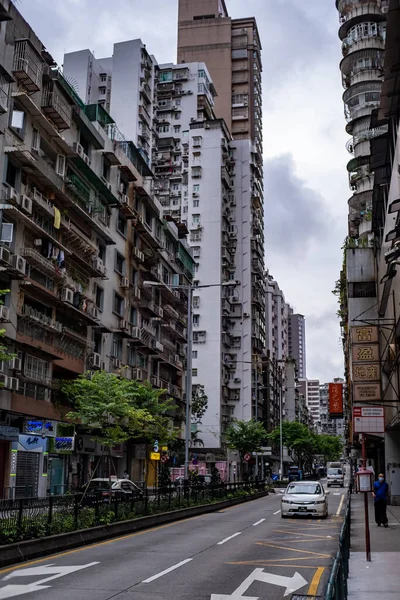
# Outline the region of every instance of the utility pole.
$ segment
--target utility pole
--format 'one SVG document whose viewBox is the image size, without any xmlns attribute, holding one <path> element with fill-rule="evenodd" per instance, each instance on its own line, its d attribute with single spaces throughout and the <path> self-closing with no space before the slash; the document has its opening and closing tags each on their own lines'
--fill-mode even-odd
<svg viewBox="0 0 400 600">
<path fill-rule="evenodd" d="M 192 392 L 192 329 L 193 325 L 192 320 L 192 296 L 193 288 L 189 285 L 188 288 L 187 321 L 188 321 L 187 332 L 187 345 L 186 368 L 186 420 L 185 443 L 185 453 L 184 476 L 185 484 L 187 485 L 189 474 L 189 453 L 191 434 L 191 414 Z"/>
<path fill-rule="evenodd" d="M 279 378 L 278 376 L 279 390 L 279 399 L 280 419 L 280 479 L 284 478 L 283 477 L 283 418 L 282 395 L 282 371 L 280 367 L 278 367 L 278 372 Z"/>
<path fill-rule="evenodd" d="M 255 419 L 257 423 L 258 421 L 258 360 L 256 359 L 257 360 L 256 364 L 255 375 Z M 256 476 L 258 476 L 259 464 L 258 455 L 258 451 L 256 454 Z"/>
</svg>

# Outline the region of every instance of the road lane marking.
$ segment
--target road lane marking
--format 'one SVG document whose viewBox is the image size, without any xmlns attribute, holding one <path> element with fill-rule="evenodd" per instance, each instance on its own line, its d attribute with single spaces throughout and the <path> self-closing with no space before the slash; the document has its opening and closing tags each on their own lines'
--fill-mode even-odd
<svg viewBox="0 0 400 600">
<path fill-rule="evenodd" d="M 341 498 L 339 506 L 337 512 L 336 511 L 336 516 L 339 516 L 344 502 L 344 497 L 345 499 L 344 493 Z"/>
<path fill-rule="evenodd" d="M 267 519 L 263 518 L 253 524 L 253 527 L 257 526 L 266 520 Z"/>
<path fill-rule="evenodd" d="M 225 564 L 234 565 L 251 566 L 278 567 L 291 568 L 312 569 L 317 569 L 320 567 L 314 566 L 301 564 L 280 564 L 272 562 L 267 559 L 263 560 L 245 561 L 230 562 Z"/>
<path fill-rule="evenodd" d="M 296 531 L 284 530 L 274 530 L 274 532 L 288 534 L 293 534 L 297 536 L 302 536 L 312 538 L 316 538 L 321 539 L 321 535 L 307 534 L 303 533 L 299 533 L 299 531 L 295 530 Z M 332 538 L 332 536 L 326 536 L 326 538 Z"/>
<path fill-rule="evenodd" d="M 332 495 L 338 496 L 342 494 L 340 492 L 336 492 Z"/>
<path fill-rule="evenodd" d="M 319 585 L 321 580 L 321 578 L 325 570 L 325 567 L 319 567 L 315 573 L 313 577 L 310 585 L 308 591 L 308 595 L 314 596 L 317 594 Z"/>
<path fill-rule="evenodd" d="M 272 514 L 275 515 L 276 515 L 280 513 L 282 511 L 280 510 L 277 511 Z"/>
<path fill-rule="evenodd" d="M 264 546 L 278 549 L 287 550 L 294 552 L 308 554 L 320 557 L 329 558 L 331 558 L 331 555 L 318 552 L 314 552 L 300 549 L 296 549 L 288 547 L 284 547 L 279 545 L 272 544 L 265 542 L 258 542 L 255 544 Z M 282 559 L 285 560 L 287 559 Z"/>
<path fill-rule="evenodd" d="M 157 574 L 147 579 L 142 581 L 142 583 L 144 583 L 148 584 L 155 580 L 160 578 L 165 575 L 173 571 L 190 562 L 194 559 L 193 558 L 189 558 L 182 561 L 173 566 L 168 568 Z"/>
<path fill-rule="evenodd" d="M 217 545 L 222 545 L 234 538 L 240 535 L 241 535 L 242 532 L 238 532 L 230 536 L 219 542 L 218 543 Z"/>
</svg>

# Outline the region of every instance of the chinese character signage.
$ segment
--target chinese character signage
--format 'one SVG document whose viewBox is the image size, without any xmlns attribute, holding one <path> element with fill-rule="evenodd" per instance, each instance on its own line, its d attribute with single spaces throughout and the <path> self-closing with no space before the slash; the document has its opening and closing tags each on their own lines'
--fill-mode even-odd
<svg viewBox="0 0 400 600">
<path fill-rule="evenodd" d="M 385 429 L 384 407 L 381 406 L 367 407 L 362 406 L 353 408 L 353 413 L 354 433 L 384 433 Z"/>
<path fill-rule="evenodd" d="M 343 385 L 340 383 L 329 383 L 329 407 L 330 417 L 335 418 L 343 418 Z"/>
<path fill-rule="evenodd" d="M 375 381 L 380 381 L 380 367 L 379 362 L 375 364 L 353 364 L 352 369 L 352 378 L 354 382 Z"/>
<path fill-rule="evenodd" d="M 370 383 L 364 383 L 366 384 L 358 383 L 354 384 L 354 401 L 359 402 L 363 402 L 376 401 L 381 399 L 381 388 L 379 382 L 374 382 Z"/>
<path fill-rule="evenodd" d="M 352 355 L 353 363 L 364 362 L 379 362 L 379 344 L 361 344 L 359 345 L 353 345 L 352 350 Z"/>
<path fill-rule="evenodd" d="M 355 326 L 351 328 L 351 340 L 353 344 L 378 343 L 378 327 L 374 326 Z"/>
</svg>

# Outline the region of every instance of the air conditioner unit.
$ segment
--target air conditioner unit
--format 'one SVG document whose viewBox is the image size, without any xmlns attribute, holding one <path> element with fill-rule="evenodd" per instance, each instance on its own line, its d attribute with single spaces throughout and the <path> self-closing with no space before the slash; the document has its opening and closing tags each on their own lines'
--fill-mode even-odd
<svg viewBox="0 0 400 600">
<path fill-rule="evenodd" d="M 133 290 L 133 296 L 139 300 L 140 300 L 141 296 L 141 291 L 138 287 L 134 287 Z"/>
<path fill-rule="evenodd" d="M 127 277 L 123 277 L 120 281 L 120 287 L 124 289 L 128 289 L 130 284 L 129 283 L 129 279 Z"/>
<path fill-rule="evenodd" d="M 120 359 L 114 358 L 113 361 L 113 365 L 114 369 L 118 369 L 121 368 L 122 364 L 122 361 Z"/>
<path fill-rule="evenodd" d="M 163 316 L 163 309 L 161 307 L 157 306 L 155 306 L 155 311 L 157 315 L 158 313 L 158 316 L 162 318 Z"/>
<path fill-rule="evenodd" d="M 180 294 L 179 290 L 173 290 L 173 295 L 178 299 L 180 299 Z"/>
<path fill-rule="evenodd" d="M 3 263 L 10 264 L 11 260 L 11 255 L 10 251 L 6 248 L 4 247 L 0 247 L 0 263 Z"/>
<path fill-rule="evenodd" d="M 83 153 L 82 158 L 86 165 L 87 163 L 88 165 L 90 164 L 90 160 L 88 155 L 84 154 Z"/>
<path fill-rule="evenodd" d="M 144 261 L 144 254 L 139 249 L 135 247 L 133 251 L 135 256 L 142 262 Z"/>
<path fill-rule="evenodd" d="M 132 374 L 133 379 L 140 381 L 143 381 L 144 377 L 144 374 L 142 370 L 138 368 L 134 368 L 136 369 L 133 369 Z"/>
<path fill-rule="evenodd" d="M 10 201 L 14 202 L 19 205 L 20 201 L 20 195 L 12 186 L 6 188 L 6 199 Z"/>
<path fill-rule="evenodd" d="M 53 327 L 57 332 L 62 333 L 63 329 L 63 324 L 61 322 L 57 321 L 53 321 L 52 323 Z"/>
<path fill-rule="evenodd" d="M 51 394 L 52 390 L 47 388 L 44 391 L 44 401 L 49 402 L 51 402 Z"/>
<path fill-rule="evenodd" d="M 21 209 L 24 212 L 28 214 L 32 214 L 32 199 L 26 195 L 21 195 L 20 199 L 20 203 Z"/>
<path fill-rule="evenodd" d="M 16 254 L 15 253 L 12 257 L 11 262 L 13 268 L 24 275 L 26 274 L 26 260 L 22 257 Z"/>
<path fill-rule="evenodd" d="M 121 203 L 125 205 L 129 205 L 129 196 L 125 194 L 123 194 L 121 199 Z"/>
<path fill-rule="evenodd" d="M 241 378 L 236 377 L 236 378 L 233 379 L 234 383 L 239 383 L 241 382 Z"/>
<path fill-rule="evenodd" d="M 0 384 L 5 388 L 7 388 L 7 383 L 8 377 L 6 375 L 2 374 L 0 374 Z"/>
<path fill-rule="evenodd" d="M 209 124 L 205 124 L 204 128 L 206 129 L 210 129 L 210 125 Z"/>
<path fill-rule="evenodd" d="M 129 326 L 128 321 L 124 319 L 119 319 L 119 329 L 124 330 L 122 331 L 127 331 Z"/>
<path fill-rule="evenodd" d="M 68 303 L 73 304 L 74 298 L 74 293 L 72 289 L 68 288 L 62 288 L 61 293 L 61 300 Z"/>
<path fill-rule="evenodd" d="M 74 142 L 72 146 L 73 146 L 73 150 L 80 156 L 83 157 L 84 153 L 84 150 L 82 145 L 78 142 Z"/>
<path fill-rule="evenodd" d="M 17 378 L 11 377 L 7 377 L 7 386 L 6 384 L 7 389 L 9 389 L 13 391 L 18 391 L 19 389 L 19 379 Z"/>
<path fill-rule="evenodd" d="M 21 358 L 15 357 L 12 359 L 11 360 L 9 365 L 11 370 L 20 371 L 21 371 L 22 363 Z"/>
<path fill-rule="evenodd" d="M 102 259 L 98 257 L 95 257 L 93 261 L 93 268 L 97 271 L 101 272 L 102 274 L 104 271 L 104 264 Z"/>
<path fill-rule="evenodd" d="M 101 355 L 97 353 L 94 353 L 92 359 L 92 364 L 93 368 L 97 368 L 100 369 L 101 367 Z"/>
<path fill-rule="evenodd" d="M 150 382 L 153 386 L 158 387 L 159 383 L 158 382 L 158 378 L 155 376 L 151 376 L 150 378 Z"/>
<path fill-rule="evenodd" d="M 91 306 L 88 311 L 89 315 L 95 319 L 99 319 L 99 312 L 97 307 L 93 306 Z"/>
<path fill-rule="evenodd" d="M 131 333 L 131 337 L 135 339 L 141 339 L 141 329 L 138 327 L 133 327 Z"/>
<path fill-rule="evenodd" d="M 10 322 L 10 309 L 7 307 L 3 305 L 1 305 L 0 308 L 0 322 Z"/>
<path fill-rule="evenodd" d="M 180 357 L 179 355 L 174 355 L 174 361 L 175 363 L 179 363 L 181 362 Z"/>
</svg>

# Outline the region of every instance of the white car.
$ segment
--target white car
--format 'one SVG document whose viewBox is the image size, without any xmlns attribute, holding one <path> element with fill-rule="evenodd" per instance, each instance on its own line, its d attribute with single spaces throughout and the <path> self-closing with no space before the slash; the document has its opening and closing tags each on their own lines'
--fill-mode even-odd
<svg viewBox="0 0 400 600">
<path fill-rule="evenodd" d="M 343 468 L 341 468 L 331 467 L 327 469 L 327 486 L 330 487 L 334 485 L 337 485 L 341 487 L 344 487 L 344 473 Z"/>
<path fill-rule="evenodd" d="M 328 505 L 327 496 L 328 492 L 325 491 L 321 483 L 317 481 L 296 481 L 289 484 L 281 500 L 281 514 L 282 518 L 292 517 L 298 515 L 304 515 L 321 518 L 326 518 L 328 515 Z"/>
</svg>

